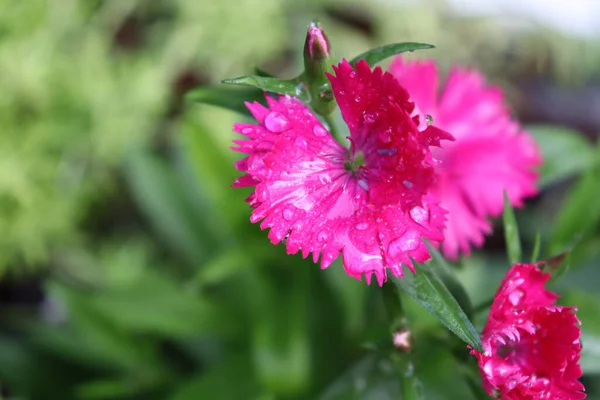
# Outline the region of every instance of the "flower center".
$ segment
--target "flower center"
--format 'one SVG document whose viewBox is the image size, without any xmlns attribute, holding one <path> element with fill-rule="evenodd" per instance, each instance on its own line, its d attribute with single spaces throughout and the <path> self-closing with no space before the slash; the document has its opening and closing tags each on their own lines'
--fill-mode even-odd
<svg viewBox="0 0 600 400">
<path fill-rule="evenodd" d="M 356 151 L 353 157 L 351 156 L 346 160 L 344 162 L 344 167 L 346 171 L 351 172 L 353 176 L 356 176 L 359 169 L 365 164 L 364 153 L 361 151 Z"/>
</svg>

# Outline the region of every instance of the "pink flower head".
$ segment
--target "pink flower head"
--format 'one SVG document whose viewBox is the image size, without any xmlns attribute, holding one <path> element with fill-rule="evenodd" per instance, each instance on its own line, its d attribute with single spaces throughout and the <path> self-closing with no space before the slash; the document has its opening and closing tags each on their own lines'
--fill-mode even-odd
<svg viewBox="0 0 600 400">
<path fill-rule="evenodd" d="M 311 111 L 296 98 L 283 95 L 276 100 L 267 96 L 268 108 L 257 103 L 246 104 L 259 124 L 235 124 L 234 130 L 246 136 L 249 140 L 237 140 L 235 150 L 249 154 L 236 167 L 247 174 L 235 181 L 234 186 L 255 186 L 255 191 L 248 199 L 253 209 L 250 222 L 261 222 L 261 229 L 271 228 L 268 237 L 275 244 L 285 240 L 288 255 L 301 251 L 304 258 L 311 252 L 316 263 L 321 255 L 321 267 L 326 269 L 341 252 L 346 272 L 359 280 L 364 273 L 369 284 L 373 273 L 380 285 L 385 281 L 387 267 L 396 276 L 402 276 L 402 263 L 414 272 L 411 258 L 421 263 L 430 257 L 422 238 L 440 242 L 443 238 L 444 212 L 427 192 L 434 181 L 434 161 L 429 148 L 430 144 L 438 146 L 441 139 L 453 139 L 450 135 L 432 126 L 417 130 L 419 117 L 411 117 L 414 106 L 409 100 L 409 95 L 391 75 L 378 68 L 371 70 L 365 61 L 358 62 L 355 69 L 345 60 L 334 68 L 335 76 L 328 75 L 336 99 L 350 132 L 350 149 L 341 146 Z"/>
<path fill-rule="evenodd" d="M 432 192 L 440 201 L 442 207 L 448 211 L 448 219 L 442 250 L 447 257 L 457 259 L 459 252 L 469 254 L 471 245 L 482 246 L 485 234 L 491 233 L 491 224 L 487 216 L 498 217 L 503 209 L 503 193 L 505 189 L 513 206 L 521 206 L 525 197 L 535 195 L 537 191 L 535 184 L 537 176 L 533 168 L 541 162 L 538 149 L 531 136 L 512 119 L 508 110 L 503 103 L 503 94 L 499 88 L 487 86 L 482 75 L 477 71 L 454 68 L 450 73 L 441 95 L 437 97 L 438 77 L 436 64 L 432 61 L 418 61 L 408 62 L 397 56 L 389 70 L 409 92 L 419 111 L 431 115 L 436 125 L 452 134 L 458 140 L 442 149 L 436 150 L 434 154 L 441 162 L 436 168 L 438 178 Z"/>
<path fill-rule="evenodd" d="M 497 391 L 504 400 L 572 400 L 585 398 L 584 387 L 577 379 L 583 374 L 578 363 L 581 351 L 579 322 L 575 314 L 576 308 L 553 305 L 558 295 L 544 289 L 544 285 L 551 275 L 544 273 L 534 264 L 516 264 L 510 269 L 496 293 L 486 325 L 482 333 L 483 354 L 471 349 L 471 352 L 478 360 L 485 390 L 491 395 Z"/>
</svg>

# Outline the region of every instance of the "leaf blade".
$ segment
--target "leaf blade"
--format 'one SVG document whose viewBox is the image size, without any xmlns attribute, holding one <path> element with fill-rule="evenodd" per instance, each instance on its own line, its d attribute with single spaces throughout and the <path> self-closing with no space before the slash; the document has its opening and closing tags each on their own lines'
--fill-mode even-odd
<svg viewBox="0 0 600 400">
<path fill-rule="evenodd" d="M 510 203 L 510 201 L 506 192 L 504 192 L 504 207 L 503 218 L 504 232 L 508 256 L 510 264 L 517 264 L 521 259 L 521 246 L 519 233 L 514 211 Z"/>
<path fill-rule="evenodd" d="M 309 98 L 308 94 L 303 85 L 298 79 L 282 80 L 277 78 L 254 75 L 248 75 L 222 80 L 221 82 L 226 84 L 248 86 L 253 87 L 270 92 L 297 97 L 306 102 Z"/>
<path fill-rule="evenodd" d="M 406 52 L 411 52 L 415 50 L 428 49 L 434 48 L 435 46 L 429 44 L 412 42 L 406 42 L 402 43 L 397 43 L 381 46 L 367 51 L 353 58 L 349 63 L 353 66 L 363 58 L 370 66 L 372 66 L 383 60 L 392 56 Z"/>
<path fill-rule="evenodd" d="M 407 274 L 403 278 L 393 278 L 393 282 L 405 293 L 417 302 L 435 317 L 438 321 L 459 338 L 474 348 L 479 351 L 483 351 L 479 335 L 466 313 L 453 296 L 442 280 L 435 271 L 439 259 L 434 258 L 427 264 L 420 264 L 417 268 L 417 274 Z"/>
</svg>

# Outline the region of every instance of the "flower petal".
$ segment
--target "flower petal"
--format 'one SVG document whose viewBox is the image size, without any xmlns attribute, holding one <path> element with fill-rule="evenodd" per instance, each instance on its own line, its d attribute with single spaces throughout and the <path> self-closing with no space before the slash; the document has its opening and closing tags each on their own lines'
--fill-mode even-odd
<svg viewBox="0 0 600 400">
<path fill-rule="evenodd" d="M 426 113 L 431 114 L 435 113 L 436 107 L 438 83 L 438 73 L 436 63 L 432 60 L 426 60 L 407 62 L 403 59 L 402 55 L 398 55 L 394 59 L 389 68 L 389 72 L 407 89 L 410 94 L 411 98 L 419 109 Z"/>
</svg>

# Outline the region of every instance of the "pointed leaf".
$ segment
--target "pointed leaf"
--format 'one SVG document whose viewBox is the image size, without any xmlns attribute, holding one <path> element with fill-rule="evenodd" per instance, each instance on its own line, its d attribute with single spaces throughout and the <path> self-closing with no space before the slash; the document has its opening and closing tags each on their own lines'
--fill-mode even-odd
<svg viewBox="0 0 600 400">
<path fill-rule="evenodd" d="M 258 101 L 264 104 L 264 94 L 260 89 L 248 87 L 242 88 L 237 88 L 221 86 L 201 86 L 190 91 L 185 95 L 188 100 L 220 107 L 245 115 L 252 116 L 245 105 L 245 102 L 249 102 Z"/>
<path fill-rule="evenodd" d="M 552 274 L 551 281 L 555 281 L 565 274 L 569 268 L 568 256 L 570 255 L 572 248 L 568 248 L 568 249 L 555 256 L 548 258 L 542 266 L 542 271 L 548 273 Z"/>
<path fill-rule="evenodd" d="M 531 258 L 531 263 L 535 263 L 538 259 L 540 253 L 541 243 L 541 236 L 540 232 L 536 232 L 535 240 Z"/>
<path fill-rule="evenodd" d="M 239 85 L 255 87 L 265 91 L 281 94 L 285 94 L 297 97 L 304 101 L 308 101 L 309 97 L 302 83 L 295 79 L 287 80 L 283 80 L 275 78 L 254 75 L 252 76 L 244 76 L 223 80 L 222 83 L 235 85 Z"/>
<path fill-rule="evenodd" d="M 407 273 L 403 278 L 393 278 L 393 282 L 405 293 L 415 300 L 429 312 L 448 329 L 462 340 L 479 351 L 483 351 L 478 333 L 464 311 L 435 271 L 440 269 L 439 260 L 435 258 L 426 264 L 418 264 L 416 274 Z"/>
<path fill-rule="evenodd" d="M 550 252 L 555 253 L 564 248 L 578 236 L 584 235 L 594 229 L 600 218 L 600 201 L 596 200 L 600 197 L 600 171 L 590 170 L 574 185 L 565 199 L 559 214 L 556 218 L 556 220 L 551 238 Z"/>
<path fill-rule="evenodd" d="M 540 168 L 540 178 L 539 183 L 540 187 L 545 187 L 588 169 L 593 163 L 595 158 L 593 146 L 577 131 L 565 127 L 546 125 L 527 126 L 527 129 L 535 138 L 540 147 L 544 162 Z"/>
<path fill-rule="evenodd" d="M 349 64 L 353 65 L 364 58 L 371 67 L 385 59 L 404 52 L 411 52 L 415 50 L 435 48 L 435 46 L 429 44 L 409 42 L 399 43 L 386 45 L 372 49 L 353 58 Z"/>
<path fill-rule="evenodd" d="M 512 265 L 521 261 L 521 245 L 518 227 L 514 213 L 506 192 L 504 194 L 504 208 L 503 219 L 505 239 L 506 243 L 509 261 Z"/>
</svg>

